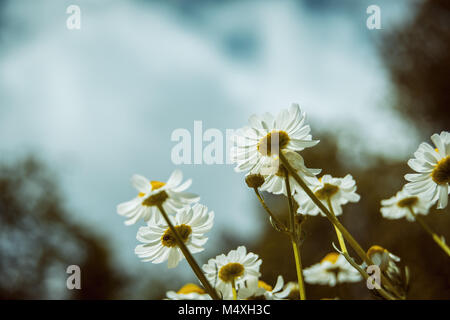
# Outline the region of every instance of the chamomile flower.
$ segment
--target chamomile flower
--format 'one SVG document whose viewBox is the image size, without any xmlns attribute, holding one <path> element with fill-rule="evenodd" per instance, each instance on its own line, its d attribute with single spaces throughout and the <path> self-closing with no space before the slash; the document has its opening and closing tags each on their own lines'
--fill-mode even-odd
<svg viewBox="0 0 450 320">
<path fill-rule="evenodd" d="M 372 245 L 367 252 L 368 256 L 375 265 L 379 266 L 381 271 L 385 271 L 389 273 L 392 272 L 398 272 L 398 268 L 396 263 L 400 261 L 399 257 L 391 253 L 386 249 L 382 247 L 377 245 Z"/>
<path fill-rule="evenodd" d="M 162 218 L 157 205 L 161 205 L 168 214 L 174 213 L 180 209 L 198 201 L 199 197 L 195 194 L 184 192 L 193 183 L 190 179 L 181 184 L 182 180 L 182 172 L 179 170 L 175 170 L 166 182 L 150 181 L 145 177 L 138 175 L 133 175 L 131 181 L 133 186 L 137 189 L 138 193 L 137 197 L 127 202 L 122 203 L 117 206 L 117 213 L 127 218 L 125 225 L 132 225 L 142 218 L 146 221 L 151 221 L 158 224 Z"/>
<path fill-rule="evenodd" d="M 177 243 L 174 235 L 165 221 L 161 220 L 159 224 L 150 223 L 146 226 L 139 228 L 137 235 L 137 239 L 144 244 L 136 246 L 135 253 L 145 262 L 150 261 L 156 264 L 168 260 L 168 268 L 176 267 L 184 256 Z M 203 246 L 208 239 L 203 235 L 213 227 L 214 212 L 208 212 L 208 208 L 200 204 L 195 204 L 192 208 L 188 207 L 182 209 L 177 212 L 175 216 L 169 216 L 178 234 L 191 253 L 197 253 L 204 250 Z"/>
<path fill-rule="evenodd" d="M 254 276 L 251 280 L 245 281 L 244 285 L 237 288 L 238 292 L 238 299 L 255 300 L 281 300 L 285 298 L 290 294 L 290 290 L 283 290 L 284 282 L 283 278 L 281 275 L 277 277 L 277 281 L 274 287 L 261 280 Z"/>
<path fill-rule="evenodd" d="M 270 174 L 265 177 L 264 184 L 260 188 L 260 190 L 275 194 L 282 194 L 287 195 L 287 190 L 285 178 L 285 171 L 280 160 L 275 162 L 270 165 L 276 165 L 277 169 L 274 174 Z M 310 169 L 305 166 L 303 157 L 296 152 L 290 151 L 285 151 L 284 154 L 286 158 L 299 175 L 309 186 L 315 185 L 317 183 L 317 179 L 315 176 L 321 172 L 321 169 Z M 297 182 L 292 175 L 289 175 L 289 182 L 291 189 L 291 193 L 293 194 L 298 191 L 302 190 L 300 186 Z M 270 172 L 267 169 L 266 172 Z"/>
<path fill-rule="evenodd" d="M 274 287 L 273 288 L 269 285 L 263 282 L 258 285 L 265 290 L 264 297 L 268 300 L 280 300 L 285 299 L 290 295 L 291 291 L 289 287 L 287 287 L 283 288 L 284 284 L 284 282 L 283 278 L 280 274 L 277 279 L 277 281 Z"/>
<path fill-rule="evenodd" d="M 433 204 L 419 196 L 414 196 L 410 194 L 405 189 L 401 189 L 395 196 L 381 201 L 382 208 L 380 210 L 384 218 L 391 219 L 399 219 L 405 217 L 409 221 L 414 221 L 415 219 L 413 215 L 411 214 L 410 209 L 411 208 L 415 214 L 420 214 L 424 215 L 428 214 L 429 208 Z"/>
<path fill-rule="evenodd" d="M 236 250 L 232 250 L 226 255 L 222 254 L 213 259 L 210 259 L 207 264 L 203 265 L 203 269 L 209 282 L 215 286 L 215 289 L 221 293 L 224 299 L 231 299 L 233 294 L 232 291 L 232 285 L 235 284 L 236 288 L 242 287 L 245 285 L 245 281 L 251 281 L 256 277 L 257 279 L 260 275 L 259 269 L 262 262 L 257 255 L 251 252 L 247 253 L 246 247 L 240 245 Z"/>
<path fill-rule="evenodd" d="M 296 282 L 291 281 L 286 284 L 280 293 L 280 299 L 282 295 L 283 297 L 283 299 L 290 300 L 298 300 L 300 295 L 299 287 L 297 282 Z"/>
<path fill-rule="evenodd" d="M 211 299 L 210 295 L 206 293 L 204 289 L 196 285 L 196 284 L 189 283 L 185 285 L 182 288 L 176 292 L 174 291 L 168 291 L 166 294 L 168 300 L 211 300 Z"/>
<path fill-rule="evenodd" d="M 315 184 L 312 186 L 311 190 L 322 203 L 328 208 L 328 198 L 329 198 L 335 215 L 337 216 L 342 214 L 342 206 L 350 202 L 359 202 L 360 197 L 356 192 L 357 187 L 355 181 L 351 175 L 347 174 L 344 178 L 335 178 L 330 175 L 325 175 L 321 178 L 316 180 Z M 317 215 L 319 212 L 324 215 L 304 191 L 300 191 L 293 197 L 299 205 L 298 213 L 310 215 Z"/>
<path fill-rule="evenodd" d="M 316 145 L 319 141 L 313 141 L 310 132 L 310 126 L 305 124 L 306 118 L 306 114 L 302 112 L 297 104 L 293 104 L 288 110 L 282 110 L 275 118 L 271 113 L 266 113 L 261 116 L 253 115 L 249 118 L 249 125 L 237 130 L 234 140 L 234 145 L 231 149 L 231 160 L 238 165 L 234 169 L 238 172 L 249 171 L 266 175 L 264 172 L 258 172 L 263 168 L 273 168 L 272 164 L 276 159 L 280 150 L 300 151 L 306 148 Z"/>
<path fill-rule="evenodd" d="M 429 143 L 421 143 L 414 155 L 415 158 L 408 161 L 408 165 L 417 173 L 405 175 L 405 179 L 410 182 L 405 185 L 405 189 L 413 195 L 419 195 L 428 200 L 434 204 L 437 200 L 437 208 L 442 209 L 446 207 L 448 202 L 448 194 L 450 194 L 449 184 L 450 182 L 450 133 L 444 131 L 439 134 L 432 134 L 431 139 L 435 146 L 435 150 Z"/>
<path fill-rule="evenodd" d="M 404 295 L 407 291 L 409 286 L 409 270 L 407 266 L 401 266 L 399 257 L 393 254 L 386 249 L 382 247 L 377 245 L 373 245 L 367 252 L 367 256 L 371 259 L 372 262 L 379 267 L 381 272 L 387 276 L 390 280 L 392 284 L 397 290 L 400 294 Z M 367 264 L 364 262 L 361 267 L 366 270 Z M 392 291 L 387 289 L 390 293 Z M 376 279 L 371 279 L 374 281 Z"/>
<path fill-rule="evenodd" d="M 304 275 L 306 283 L 334 286 L 339 283 L 352 282 L 357 282 L 362 280 L 361 274 L 346 260 L 344 256 L 333 252 L 326 255 L 321 262 L 311 266 L 311 267 L 304 269 Z"/>
</svg>

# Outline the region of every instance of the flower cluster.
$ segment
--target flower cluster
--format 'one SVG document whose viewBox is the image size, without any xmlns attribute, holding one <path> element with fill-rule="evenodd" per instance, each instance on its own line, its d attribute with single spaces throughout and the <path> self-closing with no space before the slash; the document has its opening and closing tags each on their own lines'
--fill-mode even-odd
<svg viewBox="0 0 450 320">
<path fill-rule="evenodd" d="M 275 194 L 287 194 L 286 176 L 287 172 L 279 156 L 281 151 L 300 177 L 305 181 L 307 185 L 326 206 L 329 200 L 336 215 L 342 214 L 341 206 L 350 202 L 358 202 L 360 197 L 355 193 L 356 189 L 355 182 L 350 174 L 342 178 L 334 178 L 328 174 L 319 178 L 315 177 L 320 173 L 322 169 L 311 169 L 306 167 L 303 157 L 298 153 L 306 148 L 312 147 L 318 144 L 320 140 L 312 140 L 310 133 L 310 127 L 306 123 L 306 113 L 301 111 L 298 104 L 294 104 L 287 110 L 282 110 L 276 117 L 268 113 L 261 116 L 254 115 L 249 118 L 249 126 L 239 129 L 234 139 L 235 144 L 231 151 L 233 161 L 237 164 L 235 172 L 247 171 L 249 175 L 261 175 L 265 180 L 259 190 Z M 308 215 L 316 215 L 321 211 L 305 193 L 293 176 L 289 174 L 288 181 L 291 186 L 291 192 L 299 207 L 296 213 Z"/>
<path fill-rule="evenodd" d="M 184 192 L 191 184 L 191 179 L 181 184 L 183 176 L 180 170 L 175 170 L 166 182 L 150 181 L 141 175 L 133 175 L 131 182 L 139 193 L 133 200 L 118 205 L 117 212 L 127 218 L 124 224 L 129 225 L 136 223 L 141 217 L 148 225 L 139 228 L 136 239 L 143 243 L 136 247 L 135 252 L 143 261 L 151 261 L 158 264 L 168 260 L 168 268 L 176 267 L 183 257 L 179 244 L 173 231 L 169 226 L 169 222 L 164 220 L 161 215 L 161 210 L 169 214 L 168 218 L 182 241 L 193 254 L 204 250 L 203 246 L 208 239 L 203 235 L 213 227 L 214 212 L 209 212 L 207 207 L 197 203 L 199 197 L 193 194 Z"/>
<path fill-rule="evenodd" d="M 350 282 L 357 282 L 362 280 L 360 273 L 347 261 L 343 255 L 333 252 L 331 252 L 324 257 L 320 262 L 304 270 L 305 281 L 312 284 L 317 284 L 333 286 L 341 283 Z"/>
<path fill-rule="evenodd" d="M 341 178 L 325 174 L 318 178 L 322 170 L 307 167 L 301 152 L 318 144 L 319 140 L 313 140 L 305 114 L 296 103 L 274 116 L 270 113 L 250 116 L 248 125 L 236 131 L 230 157 L 236 165 L 235 172 L 246 172 L 245 181 L 250 188 L 254 190 L 275 229 L 286 234 L 293 247 L 295 267 L 297 272 L 297 282 L 289 282 L 285 285 L 283 277 L 279 276 L 274 287 L 261 280 L 260 268 L 262 261 L 257 254 L 250 252 L 243 246 L 212 258 L 200 268 L 192 255 L 202 251 L 208 239 L 205 234 L 213 228 L 214 212 L 198 203 L 199 197 L 186 191 L 191 184 L 191 179 L 182 183 L 182 172 L 176 169 L 166 182 L 151 181 L 140 175 L 134 175 L 131 180 L 138 193 L 135 198 L 117 206 L 117 212 L 126 218 L 125 225 L 131 225 L 142 219 L 147 223 L 137 231 L 137 239 L 140 243 L 135 250 L 136 255 L 145 262 L 161 263 L 167 261 L 169 269 L 176 267 L 183 258 L 187 260 L 202 285 L 189 283 L 179 290 L 167 292 L 167 299 L 179 300 L 238 299 L 306 299 L 304 283 L 334 286 L 347 282 L 358 282 L 364 279 L 371 280 L 377 296 L 386 299 L 404 299 L 407 293 L 409 270 L 400 268 L 400 258 L 380 246 L 376 245 L 365 251 L 337 218 L 343 214 L 343 205 L 360 201 L 355 180 L 350 173 Z M 406 175 L 407 184 L 394 196 L 381 202 L 381 215 L 389 219 L 398 219 L 404 217 L 410 221 L 418 221 L 450 257 L 450 249 L 445 243 L 445 239 L 434 234 L 422 219 L 436 203 L 439 210 L 447 207 L 450 178 L 450 133 L 442 132 L 431 137 L 435 147 L 423 142 L 408 163 L 416 173 Z M 304 240 L 303 230 L 306 217 L 319 215 L 327 218 L 335 228 L 340 250 L 331 242 L 337 252 L 328 253 L 320 262 L 302 270 L 301 251 Z M 286 196 L 289 206 L 288 225 L 268 207 L 261 192 Z M 369 267 L 379 268 L 381 276 L 377 283 L 369 274 Z M 358 264 L 347 249 L 347 245 L 351 246 L 362 262 Z"/>
<path fill-rule="evenodd" d="M 161 216 L 157 206 L 161 205 L 164 210 L 169 213 L 174 213 L 178 210 L 198 201 L 199 197 L 195 194 L 184 192 L 191 185 L 192 181 L 188 180 L 182 183 L 182 172 L 179 170 L 175 170 L 166 182 L 154 181 L 150 181 L 146 178 L 140 175 L 133 175 L 131 179 L 132 184 L 138 192 L 138 195 L 132 200 L 122 203 L 117 206 L 117 212 L 121 215 L 127 218 L 124 224 L 129 225 L 135 224 L 140 218 L 151 223 L 159 223 L 161 220 Z"/>
</svg>

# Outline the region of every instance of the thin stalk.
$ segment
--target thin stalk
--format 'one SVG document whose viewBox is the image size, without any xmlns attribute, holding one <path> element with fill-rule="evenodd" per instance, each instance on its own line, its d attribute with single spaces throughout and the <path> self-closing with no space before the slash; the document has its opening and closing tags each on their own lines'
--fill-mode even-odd
<svg viewBox="0 0 450 320">
<path fill-rule="evenodd" d="M 163 207 L 159 204 L 158 208 L 165 220 L 174 236 L 178 246 L 181 250 L 185 257 L 195 274 L 213 300 L 220 300 L 220 298 L 215 290 L 206 278 L 201 269 L 186 246 L 173 225 Z"/>
<path fill-rule="evenodd" d="M 234 279 L 232 282 L 232 288 L 233 300 L 237 300 L 237 294 L 236 287 Z"/>
<path fill-rule="evenodd" d="M 300 300 L 306 300 L 306 296 L 302 271 L 302 265 L 299 247 L 296 241 L 292 239 L 292 244 L 294 255 L 296 265 L 296 269 L 298 281 L 300 297 Z"/>
<path fill-rule="evenodd" d="M 258 199 L 262 205 L 265 210 L 278 227 L 280 227 L 281 228 L 283 232 L 288 232 L 288 231 L 285 225 L 274 215 L 265 202 L 258 189 L 256 188 L 254 188 L 255 193 Z"/>
<path fill-rule="evenodd" d="M 342 235 L 342 234 L 336 226 L 334 224 L 334 226 L 336 233 L 340 246 L 340 247 L 343 252 L 348 254 L 347 247 L 346 249 L 345 241 Z M 338 219 L 337 218 L 334 212 L 331 202 L 330 197 L 327 198 L 327 203 L 330 210 L 330 211 L 336 219 Z"/>
<path fill-rule="evenodd" d="M 299 246 L 297 240 L 298 237 L 297 232 L 298 231 L 295 224 L 295 215 L 293 206 L 293 202 L 290 185 L 289 179 L 289 175 L 287 170 L 283 170 L 285 171 L 285 178 L 288 197 L 289 211 L 290 218 L 291 240 L 293 248 L 294 255 L 298 282 L 300 298 L 300 300 L 306 300 L 306 296 L 303 277 L 302 270 L 301 255 Z"/>
<path fill-rule="evenodd" d="M 415 211 L 409 205 L 409 210 L 416 220 L 423 228 L 433 239 L 449 257 L 450 255 L 450 249 L 441 239 L 437 234 L 433 232 L 429 226 L 428 226 L 423 218 L 413 212 Z"/>
<path fill-rule="evenodd" d="M 366 253 L 359 244 L 347 230 L 329 211 L 323 204 L 314 194 L 311 190 L 306 184 L 300 177 L 295 170 L 290 164 L 282 152 L 280 152 L 279 157 L 285 167 L 311 199 L 319 208 L 326 216 L 333 225 L 341 232 L 343 236 L 361 259 L 366 262 L 367 265 L 373 265 L 373 263 Z M 382 281 L 386 286 L 390 289 L 400 298 L 402 297 L 398 291 L 384 275 L 381 275 Z"/>
<path fill-rule="evenodd" d="M 342 252 L 344 253 L 341 253 L 352 266 L 362 275 L 366 282 L 369 277 L 369 276 L 366 271 L 361 268 L 346 252 Z M 375 288 L 385 299 L 390 300 L 395 300 L 395 298 L 393 297 L 380 286 L 379 290 L 376 286 Z"/>
</svg>

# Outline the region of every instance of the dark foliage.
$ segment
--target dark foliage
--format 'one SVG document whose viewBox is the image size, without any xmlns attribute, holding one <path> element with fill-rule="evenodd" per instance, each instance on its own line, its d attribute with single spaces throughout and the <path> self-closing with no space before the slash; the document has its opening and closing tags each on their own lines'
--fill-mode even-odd
<svg viewBox="0 0 450 320">
<path fill-rule="evenodd" d="M 104 299 L 116 297 L 124 283 L 124 279 L 115 271 L 111 264 L 109 250 L 102 244 L 106 243 L 102 238 L 94 234 L 90 229 L 71 222 L 67 217 L 60 194 L 52 176 L 43 165 L 33 159 L 29 158 L 12 166 L 2 166 L 0 170 L 0 299 L 40 299 L 51 298 Z M 81 268 L 82 290 L 66 290 L 66 267 L 74 264 Z"/>
<path fill-rule="evenodd" d="M 399 111 L 406 114 L 418 127 L 422 128 L 425 136 L 429 136 L 433 133 L 449 129 L 450 117 L 450 84 L 449 80 L 450 72 L 450 2 L 445 0 L 424 1 L 419 9 L 416 18 L 399 30 L 391 31 L 384 40 L 380 49 L 396 90 L 397 98 L 396 105 Z"/>
</svg>

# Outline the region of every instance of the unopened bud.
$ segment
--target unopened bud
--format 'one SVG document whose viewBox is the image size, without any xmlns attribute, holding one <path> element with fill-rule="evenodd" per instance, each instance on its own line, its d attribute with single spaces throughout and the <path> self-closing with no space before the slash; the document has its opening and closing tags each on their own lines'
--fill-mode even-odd
<svg viewBox="0 0 450 320">
<path fill-rule="evenodd" d="M 260 174 L 250 174 L 246 176 L 245 181 L 248 187 L 251 188 L 259 188 L 265 181 L 264 177 Z"/>
</svg>

